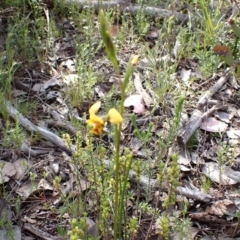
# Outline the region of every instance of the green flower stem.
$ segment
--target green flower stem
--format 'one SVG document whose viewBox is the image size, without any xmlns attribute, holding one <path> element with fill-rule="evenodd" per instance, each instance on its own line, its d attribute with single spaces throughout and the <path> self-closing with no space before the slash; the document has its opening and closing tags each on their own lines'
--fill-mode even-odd
<svg viewBox="0 0 240 240">
<path fill-rule="evenodd" d="M 119 160 L 120 154 L 120 137 L 122 126 L 122 124 L 120 124 L 115 126 L 115 147 L 116 151 L 115 158 L 115 193 L 114 212 L 114 240 L 115 240 L 119 239 L 117 238 L 118 234 L 121 235 L 122 229 L 122 217 L 124 197 L 125 190 L 120 188 L 120 181 L 119 177 L 120 171 L 120 158 Z M 120 113 L 123 118 L 124 109 L 125 91 L 125 90 L 122 84 L 121 87 L 121 94 Z M 120 203 L 119 200 L 119 189 L 121 198 Z M 121 82 L 121 78 L 119 73 L 119 82 Z M 122 237 L 118 238 L 121 239 L 121 238 Z M 120 210 L 119 208 L 120 205 Z"/>
<path fill-rule="evenodd" d="M 124 207 L 124 202 L 126 191 L 127 186 L 128 172 L 124 172 L 124 182 L 123 186 L 121 185 L 120 172 L 120 136 L 122 127 L 122 123 L 115 126 L 115 151 L 116 149 L 115 158 L 115 185 L 114 208 L 114 240 L 121 239 L 122 229 L 122 215 Z M 123 82 L 121 80 L 120 71 L 114 45 L 111 36 L 108 31 L 108 27 L 105 19 L 103 11 L 100 11 L 99 17 L 101 28 L 101 34 L 103 41 L 105 45 L 105 49 L 109 59 L 112 63 L 115 70 L 118 76 L 119 82 L 121 89 L 121 94 L 120 113 L 123 118 L 124 109 L 125 91 L 128 83 L 133 71 L 135 63 L 131 63 L 131 59 L 128 63 Z M 129 172 L 131 163 L 127 168 Z M 126 226 L 126 220 L 125 223 Z"/>
<path fill-rule="evenodd" d="M 120 183 L 119 181 L 120 163 L 119 159 L 120 149 L 120 142 L 121 124 L 115 126 L 115 145 L 116 149 L 115 158 L 115 192 L 114 211 L 114 240 L 117 240 L 118 233 L 121 234 L 120 229 L 118 229 L 119 213 L 119 187 Z"/>
<path fill-rule="evenodd" d="M 131 159 L 128 164 L 125 172 L 124 180 L 122 190 L 120 194 L 120 211 L 119 216 L 120 214 L 119 225 L 119 229 L 122 229 L 122 219 L 124 207 L 124 200 L 126 193 L 128 178 L 129 172 L 131 168 L 132 160 L 132 156 Z M 126 237 L 126 224 L 127 226 L 126 219 L 126 214 L 124 214 L 124 220 L 125 232 L 124 236 Z"/>
</svg>

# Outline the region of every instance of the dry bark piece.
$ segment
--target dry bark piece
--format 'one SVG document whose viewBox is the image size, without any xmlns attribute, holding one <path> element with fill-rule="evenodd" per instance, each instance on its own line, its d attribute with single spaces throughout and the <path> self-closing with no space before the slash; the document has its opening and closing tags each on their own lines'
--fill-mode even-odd
<svg viewBox="0 0 240 240">
<path fill-rule="evenodd" d="M 44 122 L 48 125 L 47 126 L 51 128 L 51 127 L 55 127 L 66 130 L 71 134 L 74 136 L 76 136 L 77 132 L 77 130 L 73 127 L 68 124 L 61 121 L 47 120 Z"/>
<path fill-rule="evenodd" d="M 32 90 L 36 92 L 45 92 L 47 89 L 55 87 L 53 88 L 60 88 L 62 84 L 61 83 L 57 78 L 54 77 L 48 80 L 43 83 L 38 83 L 33 86 Z"/>
<path fill-rule="evenodd" d="M 179 131 L 177 138 L 178 144 L 182 145 L 186 145 L 191 136 L 194 134 L 201 124 L 203 120 L 204 119 L 208 116 L 214 112 L 218 109 L 216 106 L 214 106 L 206 112 L 204 113 L 201 111 L 197 109 L 195 110 L 194 111 L 190 119 Z"/>
<path fill-rule="evenodd" d="M 149 177 L 143 176 L 141 175 L 138 179 L 137 174 L 137 173 L 131 170 L 130 169 L 129 175 L 129 179 L 133 182 L 138 182 L 143 188 L 147 188 L 151 187 L 154 188 L 159 189 L 159 188 L 165 191 L 168 191 L 169 186 L 167 184 L 163 184 L 161 187 L 157 180 L 148 178 Z M 189 189 L 182 187 L 177 187 L 176 192 L 176 193 L 180 195 L 185 196 L 191 199 L 195 199 L 204 202 L 208 202 L 212 200 L 212 197 L 208 194 L 202 192 Z"/>
<path fill-rule="evenodd" d="M 191 163 L 191 158 L 189 152 L 186 150 L 182 150 L 179 154 L 178 160 L 178 164 L 189 165 L 190 161 Z"/>
<path fill-rule="evenodd" d="M 53 191 L 53 187 L 45 179 L 41 179 L 40 181 L 29 180 L 22 185 L 16 192 L 18 194 L 23 198 L 21 199 L 26 199 L 30 196 L 36 193 L 38 193 L 47 190 Z"/>
<path fill-rule="evenodd" d="M 201 108 L 201 107 L 206 105 L 207 101 L 216 93 L 220 90 L 225 83 L 230 79 L 231 74 L 228 68 L 225 72 L 224 76 L 223 76 L 207 91 L 205 93 L 200 99 L 197 104 L 197 108 Z"/>
<path fill-rule="evenodd" d="M 190 69 L 188 70 L 184 68 L 182 68 L 180 72 L 180 77 L 183 82 L 186 82 L 190 79 L 191 75 L 191 71 L 193 70 Z"/>
<path fill-rule="evenodd" d="M 66 195 L 71 191 L 75 195 L 80 194 L 84 191 L 90 187 L 90 183 L 86 180 L 82 178 L 79 180 L 75 175 L 71 174 L 70 173 L 70 177 L 69 181 L 68 181 L 63 184 L 62 185 L 60 191 L 61 189 L 62 194 Z M 76 183 L 77 183 L 76 186 L 75 183 Z M 74 188 L 74 184 L 75 186 Z"/>
<path fill-rule="evenodd" d="M 94 222 L 91 218 L 88 217 L 86 220 L 87 226 L 87 231 L 90 236 L 95 236 L 93 237 L 99 238 L 100 236 L 99 230 L 97 229 L 99 229 L 98 224 Z"/>
<path fill-rule="evenodd" d="M 41 179 L 38 184 L 38 189 L 49 190 L 53 191 L 53 189 L 52 185 L 50 185 L 48 181 L 45 179 Z"/>
<path fill-rule="evenodd" d="M 234 117 L 234 113 L 232 112 L 233 113 L 222 112 L 224 111 L 220 111 L 216 113 L 215 112 L 215 116 L 222 121 L 226 123 L 229 123 L 232 118 Z"/>
</svg>

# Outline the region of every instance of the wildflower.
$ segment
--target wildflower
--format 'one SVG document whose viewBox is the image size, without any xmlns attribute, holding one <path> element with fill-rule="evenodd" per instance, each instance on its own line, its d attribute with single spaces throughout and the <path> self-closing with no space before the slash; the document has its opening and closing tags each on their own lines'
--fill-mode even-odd
<svg viewBox="0 0 240 240">
<path fill-rule="evenodd" d="M 123 119 L 120 113 L 114 108 L 113 108 L 109 110 L 107 118 L 106 117 L 102 118 L 97 115 L 96 114 L 101 106 L 101 102 L 97 102 L 91 106 L 89 110 L 89 119 L 87 120 L 87 124 L 92 127 L 92 133 L 95 135 L 99 135 L 101 134 L 103 130 L 104 124 L 107 120 L 108 117 L 109 122 L 111 122 L 113 124 L 118 124 L 122 123 Z"/>
<path fill-rule="evenodd" d="M 136 57 L 135 55 L 131 61 L 131 63 L 134 67 L 135 66 L 137 65 L 139 60 L 139 56 L 137 54 Z"/>
<path fill-rule="evenodd" d="M 90 107 L 89 112 L 90 115 L 88 121 L 87 119 L 87 124 L 91 126 L 92 126 L 92 133 L 95 135 L 100 135 L 102 133 L 104 124 L 104 120 L 100 117 L 96 115 L 96 114 L 101 106 L 101 102 L 98 101 Z"/>
<path fill-rule="evenodd" d="M 99 101 L 95 103 L 90 107 L 89 112 L 90 116 L 92 114 L 96 114 L 100 108 L 101 106 L 101 102 Z"/>
<path fill-rule="evenodd" d="M 110 109 L 108 113 L 109 121 L 113 124 L 118 124 L 122 123 L 123 119 L 119 112 L 114 108 Z"/>
</svg>

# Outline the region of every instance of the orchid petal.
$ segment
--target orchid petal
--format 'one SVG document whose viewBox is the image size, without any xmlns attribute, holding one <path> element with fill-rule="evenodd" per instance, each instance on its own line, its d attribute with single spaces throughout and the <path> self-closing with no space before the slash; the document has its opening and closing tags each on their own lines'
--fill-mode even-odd
<svg viewBox="0 0 240 240">
<path fill-rule="evenodd" d="M 118 124 L 122 123 L 123 119 L 119 112 L 114 108 L 110 109 L 108 113 L 109 121 L 113 124 Z"/>
</svg>

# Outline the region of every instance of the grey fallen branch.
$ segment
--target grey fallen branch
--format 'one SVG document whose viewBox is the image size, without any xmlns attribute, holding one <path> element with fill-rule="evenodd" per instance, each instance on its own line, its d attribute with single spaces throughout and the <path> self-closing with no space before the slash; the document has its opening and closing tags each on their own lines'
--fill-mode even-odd
<svg viewBox="0 0 240 240">
<path fill-rule="evenodd" d="M 60 240 L 63 238 L 59 236 L 57 237 L 55 237 L 46 232 L 45 232 L 29 223 L 25 223 L 23 226 L 24 230 L 26 230 L 30 232 L 36 236 L 44 240 Z"/>
<path fill-rule="evenodd" d="M 6 109 L 9 114 L 15 121 L 19 121 L 20 124 L 26 129 L 32 133 L 34 133 L 34 132 L 39 134 L 44 138 L 49 141 L 53 143 L 61 149 L 69 153 L 71 153 L 74 149 L 74 147 L 70 150 L 66 147 L 64 141 L 60 137 L 49 131 L 32 123 L 31 121 L 26 118 L 20 113 L 7 101 L 5 103 Z"/>
<path fill-rule="evenodd" d="M 6 107 L 9 114 L 15 121 L 19 121 L 20 124 L 27 130 L 31 132 L 35 132 L 39 134 L 44 138 L 51 142 L 63 150 L 70 154 L 73 154 L 75 150 L 75 146 L 71 145 L 71 149 L 67 149 L 63 140 L 63 139 L 48 130 L 41 127 L 37 126 L 31 122 L 20 113 L 7 101 L 6 102 Z M 135 172 L 131 170 L 129 173 L 129 177 L 130 181 L 134 182 L 138 182 L 142 187 L 147 188 L 152 187 L 156 189 L 161 189 L 167 192 L 168 186 L 160 186 L 160 185 L 157 180 L 149 178 L 145 176 L 140 176 L 139 178 Z M 177 193 L 187 197 L 190 198 L 205 202 L 209 202 L 212 198 L 211 196 L 200 191 L 194 191 L 186 188 L 180 187 L 178 187 L 176 191 Z M 110 168 L 109 167 L 112 163 L 108 160 L 104 161 L 106 168 Z"/>
<path fill-rule="evenodd" d="M 174 16 L 178 23 L 181 24 L 181 23 L 186 24 L 189 20 L 188 16 L 186 14 L 182 14 L 178 12 L 165 9 L 157 8 L 156 7 L 144 6 L 143 7 L 138 5 L 129 3 L 125 1 L 112 1 L 108 2 L 104 1 L 97 1 L 75 0 L 65 0 L 66 5 L 67 4 L 73 4 L 78 6 L 81 10 L 85 8 L 92 8 L 97 12 L 101 9 L 115 9 L 123 13 L 124 12 L 129 12 L 132 16 L 137 15 L 138 12 L 142 11 L 142 12 L 145 16 L 162 19 L 167 19 L 171 17 L 172 16 Z"/>
<path fill-rule="evenodd" d="M 27 155 L 32 156 L 36 156 L 49 153 L 52 150 L 50 149 L 32 149 L 26 141 L 23 141 L 21 147 L 21 151 L 25 153 Z"/>
<path fill-rule="evenodd" d="M 210 100 L 211 97 L 221 89 L 223 85 L 227 82 L 230 77 L 230 73 L 228 69 L 223 76 L 207 91 L 203 95 L 199 100 L 197 104 L 197 108 L 194 110 L 190 119 L 179 131 L 177 138 L 177 140 L 178 144 L 182 145 L 186 145 L 186 144 L 189 140 L 191 137 L 199 127 L 204 119 L 211 115 L 213 112 L 222 107 L 217 106 L 213 106 L 212 108 L 205 112 L 204 113 L 204 108 Z"/>
<path fill-rule="evenodd" d="M 141 187 L 146 189 L 149 188 L 156 189 L 160 189 L 166 192 L 167 192 L 169 188 L 168 184 L 164 183 L 160 186 L 160 184 L 156 179 L 152 179 L 142 175 L 139 178 L 137 174 L 137 173 L 132 170 L 130 170 L 129 174 L 129 178 L 131 182 L 137 183 L 140 184 Z M 200 191 L 192 190 L 187 188 L 181 187 L 177 187 L 176 192 L 178 194 L 187 197 L 191 199 L 195 199 L 204 202 L 210 202 L 212 199 L 211 195 L 204 193 Z M 104 163 L 107 167 L 110 167 L 111 163 L 111 161 L 107 160 L 105 160 Z"/>
</svg>

